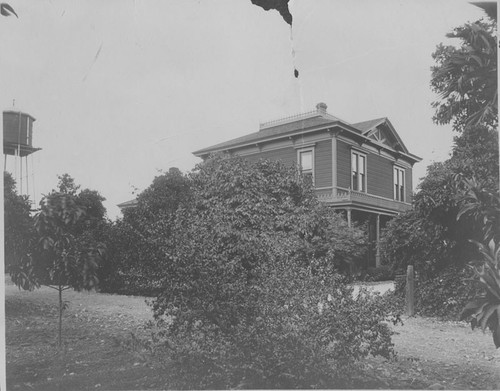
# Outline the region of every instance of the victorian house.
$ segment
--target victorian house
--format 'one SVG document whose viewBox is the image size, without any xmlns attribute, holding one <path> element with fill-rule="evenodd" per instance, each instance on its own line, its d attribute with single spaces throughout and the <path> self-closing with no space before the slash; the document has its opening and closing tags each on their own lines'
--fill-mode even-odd
<svg viewBox="0 0 500 391">
<path fill-rule="evenodd" d="M 259 131 L 205 148 L 194 152 L 195 156 L 205 158 L 213 153 L 224 152 L 240 155 L 250 160 L 265 159 L 278 159 L 289 165 L 297 165 L 304 176 L 308 176 L 312 182 L 319 200 L 331 207 L 343 211 L 349 225 L 354 221 L 366 223 L 369 239 L 372 244 L 366 259 L 365 267 L 379 266 L 381 258 L 379 243 L 381 230 L 392 217 L 412 207 L 412 167 L 422 159 L 409 151 L 387 117 L 351 124 L 328 113 L 326 104 L 320 102 L 313 111 L 261 124 Z"/>
</svg>

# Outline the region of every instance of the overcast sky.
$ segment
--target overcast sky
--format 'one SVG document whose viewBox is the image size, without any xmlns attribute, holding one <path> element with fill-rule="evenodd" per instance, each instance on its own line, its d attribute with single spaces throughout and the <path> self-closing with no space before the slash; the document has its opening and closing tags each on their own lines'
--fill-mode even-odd
<svg viewBox="0 0 500 391">
<path fill-rule="evenodd" d="M 20 17 L 0 17 L 0 106 L 4 109 L 16 108 L 35 116 L 34 145 L 43 148 L 28 160 L 34 171 L 35 199 L 56 187 L 58 174 L 69 173 L 81 186 L 97 190 L 105 197 L 109 218 L 121 215 L 115 204 L 134 198 L 133 189 L 145 189 L 159 172 L 174 166 L 189 172 L 198 161 L 191 152 L 226 140 L 257 131 L 259 123 L 314 109 L 317 102 L 326 102 L 329 113 L 352 123 L 387 116 L 411 152 L 424 159 L 414 169 L 414 183 L 418 182 L 431 162 L 447 159 L 453 138 L 451 128 L 433 125 L 431 103 L 435 98 L 429 87 L 432 53 L 439 42 L 448 42 L 444 36 L 455 27 L 482 17 L 482 11 L 466 2 L 458 0 L 290 0 L 290 8 L 294 18 L 292 30 L 275 10 L 267 12 L 245 0 L 110 0 L 104 1 L 60 0 L 9 0 Z M 299 78 L 294 78 L 293 69 L 298 68 Z"/>
</svg>

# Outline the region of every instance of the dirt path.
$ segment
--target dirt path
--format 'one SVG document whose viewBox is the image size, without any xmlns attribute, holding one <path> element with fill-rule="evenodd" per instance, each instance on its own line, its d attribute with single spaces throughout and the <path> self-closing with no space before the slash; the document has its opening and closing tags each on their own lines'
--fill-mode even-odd
<svg viewBox="0 0 500 391">
<path fill-rule="evenodd" d="M 59 355 L 55 346 L 57 321 L 57 292 L 45 287 L 33 292 L 20 291 L 8 282 L 6 287 L 7 375 L 8 390 L 24 390 L 153 389 L 166 388 L 166 374 L 145 356 L 139 347 L 135 346 L 131 332 L 136 336 L 147 335 L 143 324 L 152 317 L 144 298 L 83 292 L 65 291 L 65 298 L 70 304 L 64 318 L 64 333 L 67 347 L 63 356 Z M 398 389 L 423 388 L 464 389 L 500 389 L 500 350 L 495 350 L 490 334 L 484 334 L 480 331 L 473 331 L 464 323 L 444 322 L 416 317 L 404 319 L 404 325 L 393 326 L 397 334 L 393 338 L 398 356 L 397 360 L 388 362 L 377 358 L 370 358 L 364 365 L 372 377 L 363 381 L 367 388 L 394 388 Z"/>
<path fill-rule="evenodd" d="M 403 319 L 404 325 L 397 325 L 392 328 L 398 333 L 392 337 L 398 357 L 396 361 L 390 362 L 384 362 L 378 359 L 371 359 L 368 364 L 374 373 L 383 373 L 388 388 L 417 388 L 456 389 L 500 389 L 500 350 L 496 350 L 493 344 L 491 334 L 484 334 L 479 330 L 472 331 L 466 323 L 460 322 L 443 322 L 429 318 L 414 317 Z"/>
</svg>

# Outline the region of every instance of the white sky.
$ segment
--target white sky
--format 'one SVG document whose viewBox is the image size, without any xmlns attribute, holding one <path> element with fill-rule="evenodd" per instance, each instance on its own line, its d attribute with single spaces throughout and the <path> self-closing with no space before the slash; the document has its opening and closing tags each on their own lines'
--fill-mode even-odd
<svg viewBox="0 0 500 391">
<path fill-rule="evenodd" d="M 433 125 L 431 102 L 436 98 L 429 88 L 431 55 L 438 43 L 446 42 L 445 34 L 458 26 L 483 16 L 482 11 L 462 0 L 291 0 L 290 5 L 294 20 L 292 31 L 275 10 L 267 12 L 245 0 L 106 0 L 9 0 L 20 17 L 0 17 L 0 107 L 8 110 L 16 100 L 16 108 L 34 115 L 34 146 L 44 148 L 33 155 L 36 200 L 56 186 L 58 174 L 69 173 L 81 186 L 97 190 L 105 197 L 109 217 L 114 218 L 120 214 L 116 204 L 133 198 L 133 187 L 144 190 L 160 170 L 175 166 L 184 171 L 190 171 L 198 161 L 190 152 L 255 131 L 259 123 L 314 109 L 317 102 L 326 102 L 329 113 L 352 123 L 387 116 L 411 152 L 425 159 L 414 167 L 415 186 L 431 162 L 448 158 L 453 135 L 450 127 Z M 301 72 L 298 80 L 293 77 L 294 66 Z"/>
</svg>

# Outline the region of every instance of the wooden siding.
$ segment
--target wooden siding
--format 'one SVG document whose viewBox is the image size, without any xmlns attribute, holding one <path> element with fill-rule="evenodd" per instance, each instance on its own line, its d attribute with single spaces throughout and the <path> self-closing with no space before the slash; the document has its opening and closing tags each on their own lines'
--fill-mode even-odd
<svg viewBox="0 0 500 391">
<path fill-rule="evenodd" d="M 315 187 L 327 187 L 332 186 L 332 144 L 331 140 L 325 140 L 317 143 L 315 147 Z"/>
<path fill-rule="evenodd" d="M 250 161 L 256 161 L 260 159 L 277 160 L 281 160 L 286 166 L 291 166 L 296 164 L 296 150 L 291 147 L 276 149 L 274 150 L 264 151 L 257 154 L 247 155 L 243 157 Z"/>
<path fill-rule="evenodd" d="M 337 146 L 337 187 L 347 188 L 351 188 L 351 146 L 348 144 L 338 139 Z"/>
<path fill-rule="evenodd" d="M 394 196 L 393 179 L 394 162 L 384 156 L 366 151 L 364 151 L 367 157 L 366 165 L 367 187 L 367 193 L 392 200 Z M 331 139 L 324 140 L 314 142 L 315 168 L 315 187 L 323 188 L 332 186 L 332 144 Z M 267 148 L 273 148 L 254 153 L 255 149 L 248 149 L 239 151 L 246 160 L 255 161 L 259 159 L 280 160 L 289 167 L 297 164 L 297 155 L 298 145 L 274 148 L 276 146 L 271 144 Z M 337 186 L 348 190 L 351 186 L 351 155 L 352 145 L 342 140 L 338 139 L 336 152 L 337 156 Z M 405 202 L 412 203 L 412 169 L 405 164 L 406 194 Z M 304 147 L 312 145 L 304 143 Z M 403 208 L 408 208 L 405 204 Z"/>
<path fill-rule="evenodd" d="M 325 187 L 332 186 L 332 164 L 331 139 L 320 141 L 315 143 L 314 148 L 315 164 L 315 187 Z M 290 166 L 297 164 L 297 150 L 301 148 L 297 147 L 288 147 L 269 150 L 260 152 L 255 154 L 243 155 L 244 158 L 249 161 L 256 161 L 260 159 L 281 160 L 285 165 Z"/>
<path fill-rule="evenodd" d="M 413 201 L 413 187 L 412 168 L 406 168 L 405 172 L 406 198 L 405 202 L 412 203 Z"/>
<path fill-rule="evenodd" d="M 373 154 L 367 154 L 367 193 L 391 199 L 394 199 L 393 180 L 393 172 L 394 168 L 393 162 L 383 157 Z"/>
</svg>

